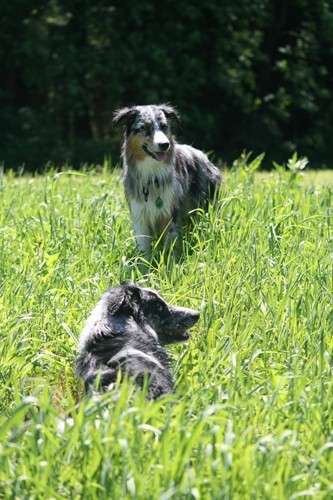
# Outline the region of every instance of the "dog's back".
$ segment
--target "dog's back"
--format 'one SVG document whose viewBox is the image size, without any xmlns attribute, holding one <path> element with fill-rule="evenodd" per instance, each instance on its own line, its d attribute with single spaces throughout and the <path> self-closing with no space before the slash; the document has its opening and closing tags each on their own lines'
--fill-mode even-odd
<svg viewBox="0 0 333 500">
<path fill-rule="evenodd" d="M 86 350 L 81 353 L 77 360 L 76 371 L 77 375 L 83 378 L 85 386 L 85 390 L 87 394 L 95 390 L 104 392 L 112 389 L 116 383 L 119 376 L 123 379 L 127 377 L 135 382 L 136 385 L 142 389 L 146 382 L 148 387 L 147 394 L 148 399 L 155 399 L 164 394 L 173 393 L 173 378 L 169 366 L 169 361 L 164 351 L 157 353 L 155 348 L 158 347 L 152 343 L 149 347 L 155 351 L 154 354 L 146 354 L 142 349 L 141 345 L 139 350 L 131 347 L 121 349 L 118 353 L 111 357 L 107 356 L 107 348 L 104 344 L 100 349 L 90 351 Z M 113 347 L 109 351 L 113 351 Z"/>
<path fill-rule="evenodd" d="M 214 198 L 221 183 L 221 174 L 214 164 L 210 162 L 206 155 L 201 151 L 188 145 L 175 144 L 175 159 L 174 163 L 178 181 L 183 191 L 183 195 L 181 199 L 180 210 L 182 214 L 186 214 L 197 208 L 207 208 L 207 203 Z"/>
</svg>

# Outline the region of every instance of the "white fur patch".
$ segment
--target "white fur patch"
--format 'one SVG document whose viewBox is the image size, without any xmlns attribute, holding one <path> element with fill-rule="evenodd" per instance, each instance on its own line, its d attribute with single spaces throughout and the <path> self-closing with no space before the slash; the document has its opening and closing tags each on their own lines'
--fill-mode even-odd
<svg viewBox="0 0 333 500">
<path fill-rule="evenodd" d="M 162 179 L 170 175 L 170 172 L 173 172 L 173 164 L 171 163 L 160 162 L 148 156 L 142 161 L 138 162 L 137 167 L 138 172 L 140 172 L 140 178 L 144 184 L 156 176 L 158 179 Z"/>
<path fill-rule="evenodd" d="M 156 365 L 163 370 L 164 368 L 161 364 L 154 356 L 150 355 L 147 354 L 137 349 L 133 348 L 125 348 L 120 351 L 114 356 L 110 359 L 109 363 L 111 363 L 121 360 L 119 359 L 127 358 L 132 356 L 139 357 L 143 358 Z"/>
<path fill-rule="evenodd" d="M 158 130 L 154 135 L 153 140 L 153 144 L 155 149 L 153 150 L 159 151 L 159 144 L 162 143 L 169 143 L 169 139 L 167 137 L 162 131 Z"/>
<path fill-rule="evenodd" d="M 144 229 L 149 227 L 154 228 L 157 220 L 162 217 L 164 218 L 171 219 L 174 208 L 174 190 L 172 186 L 162 190 L 150 190 L 147 201 L 130 200 L 130 208 L 135 223 L 137 220 Z M 156 205 L 156 200 L 159 198 L 163 201 L 163 205 L 160 209 Z M 151 234 L 145 232 L 142 234 Z"/>
<path fill-rule="evenodd" d="M 99 331 L 99 323 L 101 326 L 100 330 L 103 330 L 105 326 L 108 322 L 107 315 L 107 311 L 103 302 L 104 301 L 99 301 L 91 313 L 87 320 L 84 328 L 80 335 L 78 347 L 79 351 L 84 350 L 85 345 L 89 337 L 91 337 L 91 332 Z"/>
</svg>

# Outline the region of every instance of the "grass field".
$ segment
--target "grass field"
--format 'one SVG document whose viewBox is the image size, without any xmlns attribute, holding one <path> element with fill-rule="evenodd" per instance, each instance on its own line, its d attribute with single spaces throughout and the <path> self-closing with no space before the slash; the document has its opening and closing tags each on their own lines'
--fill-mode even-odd
<svg viewBox="0 0 333 500">
<path fill-rule="evenodd" d="M 333 498 L 333 272 L 333 173 L 298 173 L 279 169 L 273 174 L 254 173 L 255 165 L 239 165 L 225 176 L 225 185 L 216 209 L 198 215 L 192 232 L 183 242 L 183 258 L 177 261 L 173 256 L 157 254 L 151 267 L 138 267 L 130 219 L 118 172 L 65 173 L 33 177 L 3 176 L 0 180 L 0 339 L 0 498 L 21 499 L 253 499 Z M 187 344 L 170 348 L 178 390 L 174 396 L 148 403 L 128 386 L 122 386 L 117 402 L 112 393 L 84 402 L 81 384 L 75 379 L 73 370 L 77 339 L 86 317 L 103 291 L 125 278 L 158 289 L 169 302 L 201 310 L 201 318 Z"/>
</svg>

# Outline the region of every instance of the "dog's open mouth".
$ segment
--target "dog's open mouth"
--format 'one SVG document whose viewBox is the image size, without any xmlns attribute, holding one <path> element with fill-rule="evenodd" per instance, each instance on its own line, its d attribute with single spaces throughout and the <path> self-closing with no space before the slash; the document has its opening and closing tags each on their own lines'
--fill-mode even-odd
<svg viewBox="0 0 333 500">
<path fill-rule="evenodd" d="M 166 161 L 167 157 L 167 153 L 165 152 L 160 152 L 152 151 L 145 145 L 142 146 L 142 147 L 146 154 L 147 154 L 157 161 Z"/>
<path fill-rule="evenodd" d="M 190 337 L 190 333 L 187 331 L 176 331 L 178 332 L 174 332 L 171 339 L 171 343 L 179 343 L 187 341 Z"/>
<path fill-rule="evenodd" d="M 162 343 L 165 344 L 174 344 L 181 343 L 186 341 L 190 338 L 190 334 L 189 332 L 184 330 L 182 331 L 177 331 L 171 330 L 173 331 L 164 331 L 163 334 L 159 333 L 159 337 Z"/>
<path fill-rule="evenodd" d="M 169 334 L 172 343 L 183 342 L 189 339 L 190 337 L 190 333 L 187 331 L 175 331 Z"/>
</svg>

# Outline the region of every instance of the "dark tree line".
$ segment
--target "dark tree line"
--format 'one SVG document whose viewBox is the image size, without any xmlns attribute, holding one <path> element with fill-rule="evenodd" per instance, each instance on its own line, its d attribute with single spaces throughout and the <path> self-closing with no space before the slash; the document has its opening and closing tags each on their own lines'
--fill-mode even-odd
<svg viewBox="0 0 333 500">
<path fill-rule="evenodd" d="M 14 0 L 1 3 L 0 30 L 0 59 L 1 65 L 0 94 L 0 160 L 8 168 L 15 168 L 24 163 L 29 170 L 41 169 L 49 161 L 59 165 L 66 163 L 76 166 L 99 162 L 111 154 L 114 162 L 118 159 L 120 133 L 112 129 L 111 118 L 114 109 L 125 104 L 155 103 L 168 101 L 177 106 L 182 116 L 181 139 L 207 151 L 214 150 L 215 156 L 229 162 L 245 150 L 257 153 L 265 151 L 267 160 L 284 161 L 295 151 L 308 156 L 313 166 L 333 166 L 333 92 L 333 0 L 327 0 L 193 0 L 135 1 L 131 0 Z"/>
</svg>

